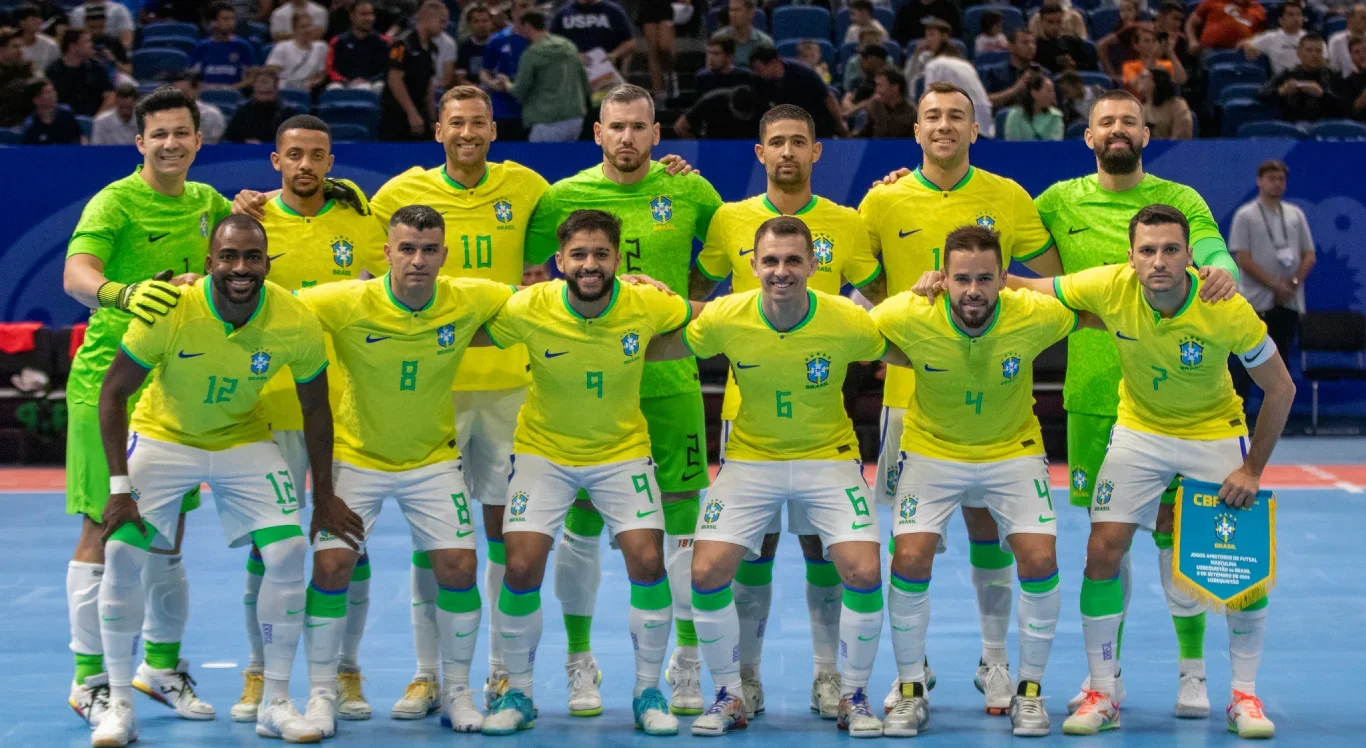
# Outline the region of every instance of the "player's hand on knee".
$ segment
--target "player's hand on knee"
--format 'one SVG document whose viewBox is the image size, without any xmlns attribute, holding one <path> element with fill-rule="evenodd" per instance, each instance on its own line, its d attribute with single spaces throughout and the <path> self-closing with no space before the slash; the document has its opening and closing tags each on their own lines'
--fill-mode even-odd
<svg viewBox="0 0 1366 748">
<path fill-rule="evenodd" d="M 335 496 L 324 497 L 314 493 L 314 507 L 309 536 L 312 542 L 321 530 L 341 540 L 358 553 L 364 538 L 364 525 L 360 517 L 339 498 Z"/>
<path fill-rule="evenodd" d="M 901 179 L 911 175 L 911 170 L 905 167 L 901 167 L 885 176 L 880 180 L 874 182 L 872 186 L 875 187 L 882 185 L 893 185 Z"/>
<path fill-rule="evenodd" d="M 1238 292 L 1238 284 L 1230 272 L 1222 268 L 1208 266 L 1199 269 L 1198 274 L 1202 281 L 1200 291 L 1200 299 L 1207 302 L 1225 301 L 1234 297 Z"/>
<path fill-rule="evenodd" d="M 106 505 L 104 516 L 104 530 L 102 534 L 102 542 L 107 543 L 114 533 L 122 526 L 131 522 L 141 534 L 146 535 L 146 529 L 136 504 L 128 493 L 111 494 Z"/>
<path fill-rule="evenodd" d="M 932 270 L 926 271 L 911 289 L 913 293 L 933 299 L 937 294 L 945 291 L 944 283 L 945 277 L 943 273 L 939 271 Z"/>
<path fill-rule="evenodd" d="M 677 154 L 669 154 L 659 159 L 659 163 L 665 167 L 667 173 L 671 176 L 684 176 L 695 173 L 700 175 L 700 170 L 694 169 L 687 161 Z"/>
<path fill-rule="evenodd" d="M 269 198 L 267 194 L 251 190 L 242 190 L 235 197 L 232 206 L 232 212 L 247 215 L 259 221 L 263 221 L 265 217 L 265 206 Z"/>
<path fill-rule="evenodd" d="M 1229 475 L 1224 481 L 1219 492 L 1219 498 L 1229 505 L 1238 508 L 1245 508 L 1251 506 L 1259 489 L 1259 476 L 1251 472 L 1246 466 L 1242 466 Z"/>
<path fill-rule="evenodd" d="M 632 285 L 649 285 L 671 296 L 678 295 L 673 291 L 664 283 L 644 274 L 625 274 L 618 277 L 620 281 Z"/>
</svg>

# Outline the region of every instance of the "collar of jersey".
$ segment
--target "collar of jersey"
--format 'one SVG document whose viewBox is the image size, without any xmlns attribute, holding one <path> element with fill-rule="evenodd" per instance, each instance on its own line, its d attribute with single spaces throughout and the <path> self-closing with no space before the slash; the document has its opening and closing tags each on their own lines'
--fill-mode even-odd
<svg viewBox="0 0 1366 748">
<path fill-rule="evenodd" d="M 453 179 L 447 174 L 445 165 L 442 165 L 439 170 L 442 177 L 447 185 L 458 190 L 470 190 L 482 186 L 488 179 L 491 170 L 486 162 L 484 174 L 476 184 L 471 187 L 467 187 L 459 182 Z"/>
<path fill-rule="evenodd" d="M 803 207 L 790 215 L 797 216 L 802 215 L 812 210 L 816 205 L 819 197 L 813 194 L 809 202 Z M 772 204 L 766 193 L 761 196 L 762 200 L 762 205 L 768 210 L 776 215 L 785 215 Z"/>
<path fill-rule="evenodd" d="M 393 294 L 390 282 L 390 272 L 386 272 L 382 279 L 384 288 L 389 301 L 398 309 L 407 314 L 424 312 L 434 304 L 436 294 L 435 290 L 429 302 L 421 308 L 415 310 L 410 308 L 401 301 Z"/>
<path fill-rule="evenodd" d="M 968 170 L 960 181 L 952 187 L 946 190 L 934 184 L 924 177 L 919 166 L 912 173 L 916 180 L 929 190 L 942 192 L 946 191 L 950 192 L 958 190 L 964 187 L 971 179 L 975 173 L 975 167 L 970 166 Z"/>
<path fill-rule="evenodd" d="M 998 301 L 992 318 L 986 327 L 977 336 L 973 336 L 962 330 L 956 323 L 953 316 L 948 294 L 946 292 L 943 296 L 943 310 L 948 321 L 953 330 L 965 338 L 979 338 L 984 337 L 993 329 L 999 318 L 1004 300 L 1004 296 L 998 296 Z"/>
<path fill-rule="evenodd" d="M 283 200 L 282 194 L 276 196 L 275 201 L 277 206 L 287 215 L 300 218 L 308 218 L 288 206 Z M 325 203 L 313 217 L 320 217 L 329 211 L 335 204 L 334 200 L 329 199 Z"/>
<path fill-rule="evenodd" d="M 614 278 L 608 305 L 593 319 L 600 319 L 606 317 L 614 307 L 618 300 L 621 285 L 619 280 Z M 565 307 L 573 318 L 582 320 L 587 319 L 570 305 L 568 298 L 568 282 L 563 284 L 562 293 L 562 300 Z"/>
<path fill-rule="evenodd" d="M 788 330 L 784 331 L 779 331 L 773 326 L 764 313 L 762 305 L 762 293 L 756 295 L 756 307 L 759 316 L 766 326 L 771 330 L 781 335 L 793 334 L 808 324 L 816 312 L 817 298 L 812 290 L 808 289 L 807 293 L 809 305 L 807 314 L 799 323 Z"/>
<path fill-rule="evenodd" d="M 1169 319 L 1174 320 L 1187 310 L 1189 306 L 1193 303 L 1198 293 L 1198 286 L 1199 276 L 1192 268 L 1187 267 L 1186 272 L 1190 281 L 1188 289 L 1188 295 L 1183 303 Z M 1142 292 L 1140 287 L 1140 294 L 1152 315 L 1155 324 L 1160 323 L 1163 319 L 1160 312 L 1152 307 L 1146 296 Z"/>
<path fill-rule="evenodd" d="M 208 277 L 203 280 L 204 293 L 208 309 L 215 318 L 224 325 L 226 334 L 230 335 L 237 330 L 246 328 L 258 316 L 265 304 L 267 293 L 267 288 L 263 284 L 258 295 L 258 305 L 247 320 L 240 328 L 236 328 L 229 322 L 223 319 L 215 307 L 212 290 L 212 278 Z"/>
</svg>

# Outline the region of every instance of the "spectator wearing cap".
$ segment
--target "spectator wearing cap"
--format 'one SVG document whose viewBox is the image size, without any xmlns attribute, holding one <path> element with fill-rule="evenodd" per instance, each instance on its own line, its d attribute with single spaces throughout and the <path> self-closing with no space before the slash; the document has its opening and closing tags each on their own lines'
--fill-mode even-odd
<svg viewBox="0 0 1366 748">
<path fill-rule="evenodd" d="M 924 39 L 920 40 L 910 52 L 904 70 L 905 78 L 913 82 L 920 78 L 925 65 L 934 57 L 942 52 L 944 48 L 952 46 L 952 27 L 950 23 L 942 19 L 930 17 L 923 19 Z"/>
<path fill-rule="evenodd" d="M 114 107 L 101 113 L 94 118 L 90 142 L 94 145 L 134 145 L 138 130 L 134 113 L 134 108 L 138 95 L 137 88 L 133 85 L 125 83 L 119 85 L 115 90 Z"/>
<path fill-rule="evenodd" d="M 1085 40 L 1089 38 L 1089 30 L 1086 23 L 1086 19 L 1077 10 L 1073 8 L 1071 0 L 1055 0 L 1062 10 L 1062 34 Z M 1039 38 L 1043 35 L 1041 26 L 1042 20 L 1036 12 L 1029 20 L 1027 28 Z M 1115 7 L 1119 7 L 1116 2 Z"/>
<path fill-rule="evenodd" d="M 811 114 L 815 122 L 817 137 L 848 136 L 849 132 L 841 113 L 840 105 L 828 88 L 814 72 L 799 63 L 790 63 L 782 60 L 774 46 L 770 44 L 763 44 L 755 48 L 750 57 L 750 68 L 758 80 L 756 91 L 773 105 L 790 104 L 801 107 Z"/>
<path fill-rule="evenodd" d="M 60 105 L 56 89 L 51 81 L 35 77 L 29 85 L 29 91 L 33 107 L 33 112 L 24 123 L 22 141 L 26 145 L 42 145 L 85 144 L 86 140 L 75 117 L 69 107 Z"/>
<path fill-rule="evenodd" d="M 522 57 L 515 83 L 501 78 L 504 89 L 510 91 L 522 104 L 522 118 L 529 131 L 528 140 L 532 142 L 565 142 L 577 140 L 582 128 L 591 89 L 575 43 L 547 31 L 545 15 L 541 11 L 533 9 L 523 13 L 517 32 L 527 38 L 529 45 Z"/>
<path fill-rule="evenodd" d="M 629 59 L 634 50 L 634 28 L 628 15 L 622 7 L 611 0 L 575 0 L 565 4 L 555 13 L 548 29 L 551 34 L 567 39 L 573 43 L 579 53 L 585 54 L 595 49 L 602 49 L 620 72 L 625 75 L 629 67 Z"/>
<path fill-rule="evenodd" d="M 951 0 L 907 0 L 895 14 L 892 36 L 903 47 L 908 45 L 913 41 L 927 37 L 925 20 L 933 18 L 948 24 L 950 36 L 959 36 L 962 32 L 962 22 L 958 4 Z M 908 79 L 913 80 L 913 76 L 907 75 Z"/>
<path fill-rule="evenodd" d="M 945 44 L 926 64 L 922 76 L 926 86 L 936 82 L 947 82 L 963 90 L 973 104 L 974 115 L 981 137 L 995 137 L 995 124 L 993 116 L 993 105 L 975 67 L 961 56 L 959 49 L 951 44 Z"/>
<path fill-rule="evenodd" d="M 876 73 L 874 95 L 866 108 L 867 122 L 859 133 L 859 137 L 885 138 L 914 138 L 914 127 L 917 117 L 916 109 L 907 98 L 907 82 L 901 72 L 890 66 Z"/>
<path fill-rule="evenodd" d="M 982 81 L 988 93 L 990 102 L 995 110 L 1012 104 L 1018 97 L 1025 84 L 1026 75 L 1029 71 L 1042 69 L 1036 61 L 1037 43 L 1035 35 L 1026 29 L 1016 29 L 1008 35 L 1008 58 L 1006 64 L 987 67 L 982 72 Z"/>
<path fill-rule="evenodd" d="M 221 109 L 217 106 L 200 98 L 201 85 L 199 76 L 193 72 L 183 71 L 172 76 L 169 82 L 197 104 L 200 114 L 200 131 L 204 144 L 216 144 L 222 140 L 226 130 L 226 119 Z"/>
<path fill-rule="evenodd" d="M 1325 63 L 1325 43 L 1321 35 L 1310 33 L 1301 38 L 1298 48 L 1299 65 L 1274 77 L 1265 84 L 1257 96 L 1264 102 L 1279 105 L 1282 119 L 1294 122 L 1312 122 L 1340 115 L 1340 104 L 1337 94 L 1338 90 Z"/>
<path fill-rule="evenodd" d="M 292 40 L 276 43 L 273 47 L 264 64 L 280 72 L 280 88 L 302 91 L 310 91 L 322 85 L 326 79 L 326 63 L 328 47 L 324 42 L 317 40 L 312 18 L 306 12 L 293 15 L 294 35 Z"/>
<path fill-rule="evenodd" d="M 1039 74 L 1031 76 L 1016 105 L 1009 109 L 1004 125 L 1004 139 L 1008 141 L 1062 141 L 1065 130 L 1063 115 L 1056 107 L 1056 92 L 1051 77 Z"/>
<path fill-rule="evenodd" d="M 874 16 L 874 6 L 871 0 L 852 0 L 848 6 L 850 10 L 849 25 L 842 43 L 862 43 L 862 34 L 866 31 L 871 30 L 877 32 L 879 36 L 878 43 L 891 39 L 888 30 Z"/>
<path fill-rule="evenodd" d="M 272 38 L 277 42 L 293 38 L 293 19 L 297 15 L 306 13 L 311 16 L 314 28 L 319 38 L 328 27 L 329 18 L 327 9 L 321 5 L 310 0 L 287 0 L 269 15 L 269 26 Z"/>
<path fill-rule="evenodd" d="M 210 89 L 242 89 L 248 85 L 246 75 L 248 69 L 255 65 L 256 57 L 255 49 L 251 43 L 235 35 L 237 20 L 236 12 L 228 2 L 216 2 L 209 8 L 210 36 L 198 42 L 190 56 L 190 69 L 198 74 L 204 87 Z"/>
<path fill-rule="evenodd" d="M 38 8 L 30 4 L 18 8 L 12 17 L 20 32 L 23 58 L 32 65 L 34 72 L 40 74 L 61 56 L 61 48 L 56 40 L 40 31 L 44 20 Z"/>
<path fill-rule="evenodd" d="M 1240 43 L 1251 38 L 1265 26 L 1267 17 L 1264 9 L 1257 0 L 1203 0 L 1188 18 L 1186 24 L 1186 35 L 1192 42 L 1193 52 L 1202 48 L 1216 50 L 1237 48 Z"/>
<path fill-rule="evenodd" d="M 278 94 L 279 88 L 279 73 L 273 68 L 265 67 L 257 70 L 252 80 L 252 97 L 235 111 L 228 124 L 224 139 L 236 143 L 260 143 L 273 141 L 279 126 L 285 119 L 297 113 L 294 109 L 280 101 Z"/>
<path fill-rule="evenodd" d="M 1338 78 L 1338 94 L 1342 108 L 1342 114 L 1358 120 L 1366 120 L 1366 37 L 1351 39 L 1349 46 L 1351 60 L 1356 72 Z"/>
<path fill-rule="evenodd" d="M 334 37 L 330 43 L 326 68 L 329 80 L 328 88 L 360 88 L 378 92 L 382 90 L 388 66 L 388 42 L 374 30 L 376 16 L 373 2 L 363 1 L 355 4 L 350 11 L 350 28 Z"/>
<path fill-rule="evenodd" d="M 89 32 L 70 28 L 62 36 L 62 57 L 50 65 L 46 71 L 46 76 L 53 83 L 60 102 L 69 106 L 74 114 L 92 116 L 113 104 L 113 83 L 106 68 L 94 60 L 94 46 Z"/>
<path fill-rule="evenodd" d="M 1039 26 L 1037 42 L 1037 61 L 1052 73 L 1057 74 L 1067 70 L 1097 70 L 1098 66 L 1095 50 L 1081 38 L 1068 32 L 1064 25 L 1064 12 L 1062 6 L 1055 0 L 1047 0 L 1038 12 Z"/>
<path fill-rule="evenodd" d="M 84 29 L 88 17 L 93 13 L 101 11 L 106 22 L 106 33 L 117 37 L 125 49 L 131 49 L 134 39 L 134 25 L 132 16 L 128 7 L 122 3 L 111 0 L 91 0 L 73 9 L 69 15 L 69 21 L 72 28 Z"/>
<path fill-rule="evenodd" d="M 681 115 L 674 125 L 675 136 L 681 138 L 752 140 L 758 139 L 761 110 L 757 103 L 756 93 L 750 85 L 745 84 L 732 87 L 714 89 L 699 98 L 696 103 Z"/>
<path fill-rule="evenodd" d="M 1346 28 L 1331 35 L 1328 40 L 1328 65 L 1331 70 L 1344 76 L 1349 76 L 1361 70 L 1353 61 L 1349 43 L 1356 39 L 1366 39 L 1366 3 L 1358 3 L 1351 6 L 1346 15 Z"/>
<path fill-rule="evenodd" d="M 844 81 L 845 94 L 841 103 L 842 116 L 851 117 L 865 108 L 874 94 L 876 85 L 875 76 L 889 66 L 889 56 L 885 48 L 880 44 L 867 44 L 860 49 L 857 59 L 858 65 L 854 77 L 846 77 Z"/>
<path fill-rule="evenodd" d="M 137 85 L 132 76 L 131 58 L 119 37 L 108 32 L 105 13 L 103 7 L 97 5 L 90 8 L 86 14 L 84 27 L 91 35 L 94 51 L 94 59 L 112 72 L 116 84 L 125 83 Z"/>
<path fill-rule="evenodd" d="M 773 45 L 774 41 L 768 34 L 753 27 L 753 18 L 755 10 L 754 0 L 729 0 L 726 12 L 727 16 L 724 27 L 718 30 L 713 38 L 730 38 L 735 44 L 734 60 L 736 64 L 742 67 L 749 67 L 752 53 L 756 47 L 762 44 Z"/>
<path fill-rule="evenodd" d="M 712 35 L 707 44 L 705 66 L 694 75 L 694 88 L 699 97 L 715 90 L 749 84 L 753 78 L 749 72 L 738 69 L 735 65 L 735 43 L 733 39 L 719 34 Z"/>
<path fill-rule="evenodd" d="M 1272 76 L 1295 67 L 1298 63 L 1298 44 L 1306 32 L 1304 28 L 1305 12 L 1299 0 L 1292 0 L 1282 7 L 1278 20 L 1278 28 L 1265 31 L 1241 42 L 1238 46 L 1249 60 L 1255 60 L 1260 57 L 1264 56 L 1269 60 Z"/>
</svg>

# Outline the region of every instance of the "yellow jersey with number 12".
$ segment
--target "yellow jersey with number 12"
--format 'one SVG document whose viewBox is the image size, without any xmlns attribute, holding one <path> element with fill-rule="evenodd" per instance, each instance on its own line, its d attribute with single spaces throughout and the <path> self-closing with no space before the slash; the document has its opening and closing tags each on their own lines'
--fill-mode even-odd
<svg viewBox="0 0 1366 748">
<path fill-rule="evenodd" d="M 624 284 L 614 280 L 608 305 L 598 317 L 585 318 L 569 305 L 567 284 L 562 279 L 532 286 L 514 295 L 485 329 L 494 344 L 501 348 L 524 343 L 530 352 L 532 384 L 519 414 L 514 440 L 514 453 L 534 454 L 565 466 L 599 465 L 650 456 L 650 441 L 640 406 L 640 392 L 647 345 L 654 335 L 671 332 L 685 325 L 691 317 L 691 305 L 682 297 L 665 294 L 652 286 Z"/>
<path fill-rule="evenodd" d="M 475 185 L 465 186 L 447 176 L 444 165 L 430 169 L 414 167 L 391 179 L 371 198 L 371 211 L 386 229 L 393 213 L 402 207 L 414 204 L 428 205 L 442 214 L 446 222 L 446 243 L 450 253 L 440 274 L 455 277 L 480 278 L 510 285 L 520 285 L 525 258 L 525 237 L 533 211 L 550 184 L 535 171 L 514 162 L 489 162 L 484 177 Z M 517 345 L 506 351 L 481 347 L 466 352 L 453 389 L 465 391 L 510 389 L 525 386 L 530 382 L 526 349 Z"/>
<path fill-rule="evenodd" d="M 376 276 L 384 274 L 387 265 L 383 252 L 385 235 L 373 217 L 360 215 L 344 205 L 329 200 L 315 216 L 304 216 L 289 208 L 279 196 L 266 203 L 264 224 L 271 263 L 268 279 L 289 292 L 331 282 L 355 279 L 363 268 Z M 286 369 L 278 373 L 261 392 L 261 400 L 272 431 L 297 431 L 303 428 L 302 414 L 291 373 Z M 341 401 L 341 381 L 329 381 L 329 398 L 335 413 Z M 330 336 L 326 336 L 328 360 L 335 363 Z"/>
<path fill-rule="evenodd" d="M 971 166 L 959 184 L 944 190 L 928 181 L 917 168 L 911 175 L 892 185 L 874 187 L 858 207 L 874 253 L 880 256 L 887 278 L 888 296 L 909 290 L 926 271 L 942 269 L 942 247 L 947 234 L 960 226 L 979 225 L 999 233 L 1005 267 L 1012 258 L 1024 261 L 1043 255 L 1053 243 L 1028 193 L 1015 181 Z M 910 371 L 894 366 L 887 371 L 883 401 L 886 407 L 907 408 L 912 397 L 916 379 Z"/>
<path fill-rule="evenodd" d="M 202 278 L 182 293 L 179 303 L 154 326 L 135 320 L 124 335 L 120 348 L 135 362 L 154 372 L 129 424 L 132 431 L 160 440 L 215 452 L 272 438 L 259 396 L 263 388 L 283 367 L 289 367 L 296 382 L 310 382 L 328 366 L 322 330 L 316 317 L 286 290 L 268 281 L 262 286 L 257 307 L 245 324 L 236 329 L 219 316 L 212 297 L 212 278 Z"/>
<path fill-rule="evenodd" d="M 932 300 L 906 291 L 873 308 L 872 315 L 882 333 L 910 356 L 916 379 L 915 391 L 906 412 L 901 449 L 931 458 L 978 463 L 1044 454 L 1040 425 L 1033 411 L 1033 360 L 1044 350 L 1073 332 L 1080 317 L 1055 299 L 1030 291 L 1005 290 L 1000 293 L 994 316 L 985 329 L 974 338 L 961 330 L 953 318 L 947 294 Z"/>
<path fill-rule="evenodd" d="M 1213 303 L 1199 300 L 1200 279 L 1193 269 L 1188 268 L 1189 292 L 1184 304 L 1169 318 L 1164 318 L 1149 305 L 1135 270 L 1129 265 L 1098 267 L 1054 279 L 1054 290 L 1060 300 L 1071 308 L 1092 312 L 1103 320 L 1118 349 L 1121 374 L 1117 424 L 1129 428 L 1182 439 L 1211 440 L 1247 435 L 1241 399 L 1235 392 L 1227 364 L 1230 351 L 1253 361 L 1269 342 L 1266 325 L 1242 296 Z"/>
</svg>

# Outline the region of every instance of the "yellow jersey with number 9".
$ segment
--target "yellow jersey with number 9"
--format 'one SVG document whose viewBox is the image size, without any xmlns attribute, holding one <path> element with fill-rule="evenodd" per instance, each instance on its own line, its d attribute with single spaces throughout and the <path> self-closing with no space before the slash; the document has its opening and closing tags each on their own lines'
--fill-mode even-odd
<svg viewBox="0 0 1366 748">
<path fill-rule="evenodd" d="M 138 364 L 155 372 L 134 412 L 129 428 L 151 438 L 214 452 L 272 438 L 259 397 L 263 388 L 283 367 L 288 367 L 296 382 L 310 382 L 327 367 L 323 333 L 316 317 L 286 290 L 268 281 L 262 285 L 257 308 L 245 324 L 236 329 L 219 316 L 212 297 L 212 279 L 205 277 L 184 291 L 172 311 L 152 326 L 135 319 L 122 339 L 121 349 Z"/>
<path fill-rule="evenodd" d="M 442 214 L 446 222 L 446 244 L 450 252 L 441 272 L 442 276 L 480 278 L 510 285 L 520 285 L 525 258 L 525 236 L 533 211 L 550 184 L 538 174 L 525 166 L 510 161 L 501 163 L 489 162 L 483 180 L 468 187 L 448 177 L 444 165 L 430 169 L 414 167 L 388 181 L 370 201 L 371 211 L 381 222 L 386 232 L 391 215 L 401 207 L 414 204 L 428 205 Z M 506 351 L 481 347 L 467 352 L 453 389 L 465 391 L 511 389 L 529 384 L 526 348 L 517 345 Z"/>
<path fill-rule="evenodd" d="M 1013 258 L 1024 261 L 1043 255 L 1053 243 L 1028 193 L 1015 181 L 971 166 L 961 182 L 943 190 L 924 177 L 919 169 L 892 185 L 874 187 L 858 207 L 874 253 L 880 256 L 887 278 L 888 296 L 909 290 L 925 272 L 942 268 L 942 245 L 949 232 L 964 225 L 978 225 L 998 232 L 1003 250 L 1003 267 Z M 907 408 L 915 387 L 915 375 L 897 366 L 887 370 L 883 404 L 888 407 Z"/>
<path fill-rule="evenodd" d="M 598 317 L 585 318 L 569 305 L 567 285 L 562 279 L 539 284 L 516 293 L 485 328 L 491 340 L 500 348 L 524 343 L 530 353 L 532 384 L 519 414 L 514 440 L 514 453 L 534 454 L 565 466 L 598 465 L 650 456 L 650 441 L 640 406 L 640 386 L 647 346 L 653 335 L 671 332 L 685 325 L 691 317 L 691 305 L 681 297 L 667 294 L 651 286 L 625 284 L 614 280 L 608 305 Z"/>
<path fill-rule="evenodd" d="M 1053 279 L 1056 296 L 1071 308 L 1092 312 L 1101 318 L 1117 344 L 1121 374 L 1117 424 L 1128 428 L 1182 439 L 1211 440 L 1247 435 L 1241 399 L 1235 392 L 1227 364 L 1230 351 L 1252 362 L 1270 344 L 1266 326 L 1243 296 L 1213 303 L 1199 299 L 1200 280 L 1195 270 L 1188 268 L 1189 292 L 1183 305 L 1170 317 L 1164 319 L 1146 300 L 1141 282 L 1131 265 L 1099 267 Z"/>
<path fill-rule="evenodd" d="M 340 377 L 345 383 L 341 406 L 334 414 L 335 456 L 357 467 L 393 472 L 414 469 L 459 457 L 453 402 L 448 393 L 472 336 L 513 294 L 512 286 L 484 280 L 438 277 L 433 298 L 422 309 L 412 310 L 393 296 L 387 275 L 369 281 L 323 286 L 299 291 L 299 299 L 316 314 L 324 330 L 333 337 Z"/>
<path fill-rule="evenodd" d="M 932 300 L 906 291 L 876 306 L 871 313 L 880 331 L 910 357 L 917 384 L 905 415 L 901 449 L 931 458 L 978 463 L 1045 453 L 1039 423 L 1033 411 L 1033 361 L 1041 352 L 1075 330 L 1080 317 L 1054 298 L 1033 292 L 1005 289 L 1000 292 L 994 316 L 982 333 L 974 337 L 962 331 L 953 319 L 947 294 Z"/>
</svg>

